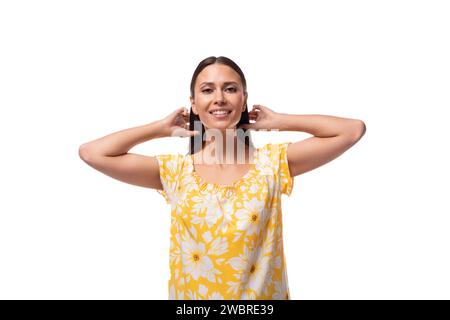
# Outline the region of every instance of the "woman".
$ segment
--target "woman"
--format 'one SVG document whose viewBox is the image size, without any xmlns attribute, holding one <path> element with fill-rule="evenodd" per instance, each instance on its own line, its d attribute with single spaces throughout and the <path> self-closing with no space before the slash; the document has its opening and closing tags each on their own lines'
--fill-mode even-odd
<svg viewBox="0 0 450 320">
<path fill-rule="evenodd" d="M 80 157 L 92 167 L 118 180 L 135 185 L 156 189 L 172 207 L 171 232 L 169 298 L 174 299 L 290 299 L 283 248 L 281 208 L 281 194 L 291 195 L 294 177 L 314 169 L 336 158 L 356 143 L 365 134 L 365 125 L 361 120 L 322 115 L 299 115 L 278 113 L 264 106 L 256 105 L 248 112 L 246 82 L 241 70 L 230 58 L 213 56 L 205 59 L 196 68 L 191 81 L 191 110 L 179 108 L 163 119 L 141 126 L 117 132 L 80 146 Z M 173 136 L 190 137 L 189 154 L 165 154 L 152 157 L 134 154 L 127 152 L 135 145 L 152 139 Z M 297 142 L 269 143 L 260 148 L 255 148 L 250 137 L 250 130 L 301 131 L 309 133 L 314 136 Z"/>
</svg>

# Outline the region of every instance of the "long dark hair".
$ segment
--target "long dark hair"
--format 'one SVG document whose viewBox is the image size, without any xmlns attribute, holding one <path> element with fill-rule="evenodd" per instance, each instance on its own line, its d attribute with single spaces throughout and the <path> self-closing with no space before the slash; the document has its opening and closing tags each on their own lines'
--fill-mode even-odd
<svg viewBox="0 0 450 320">
<path fill-rule="evenodd" d="M 216 57 L 211 55 L 210 57 L 206 58 L 199 63 L 193 74 L 190 86 L 191 97 L 195 98 L 195 90 L 194 90 L 196 81 L 199 74 L 204 68 L 212 64 L 223 64 L 229 66 L 239 74 L 243 87 L 244 93 L 247 93 L 247 86 L 244 74 L 240 68 L 235 62 L 228 58 L 223 56 Z M 201 134 L 190 136 L 189 153 L 193 154 L 204 148 L 204 142 L 203 137 L 206 130 L 198 115 L 194 114 L 191 107 L 190 111 L 189 126 L 189 130 L 194 130 L 194 122 L 201 123 Z M 237 129 L 237 137 L 247 145 L 252 147 L 254 146 L 248 129 L 239 127 L 244 124 L 249 124 L 249 117 L 247 103 L 246 104 L 245 111 L 241 113 L 241 117 L 236 127 Z M 248 140 L 244 138 L 248 136 Z"/>
</svg>

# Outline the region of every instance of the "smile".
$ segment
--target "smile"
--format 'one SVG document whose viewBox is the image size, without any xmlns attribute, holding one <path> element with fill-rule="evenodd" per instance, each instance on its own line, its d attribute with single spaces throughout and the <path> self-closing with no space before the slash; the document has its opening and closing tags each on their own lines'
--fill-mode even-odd
<svg viewBox="0 0 450 320">
<path fill-rule="evenodd" d="M 208 112 L 215 118 L 218 119 L 226 119 L 232 111 L 230 109 L 229 111 L 225 110 L 217 110 L 215 111 Z"/>
</svg>

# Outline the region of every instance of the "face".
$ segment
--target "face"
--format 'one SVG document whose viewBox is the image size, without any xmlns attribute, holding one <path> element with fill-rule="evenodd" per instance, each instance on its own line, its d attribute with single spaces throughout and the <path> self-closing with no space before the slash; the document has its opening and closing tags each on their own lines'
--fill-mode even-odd
<svg viewBox="0 0 450 320">
<path fill-rule="evenodd" d="M 196 80 L 195 87 L 195 99 L 191 98 L 192 111 L 198 115 L 204 126 L 208 129 L 212 128 L 222 130 L 235 128 L 241 117 L 242 112 L 245 111 L 245 107 L 247 99 L 247 93 L 244 92 L 239 74 L 230 67 L 222 64 L 213 64 L 204 68 L 199 74 Z"/>
</svg>

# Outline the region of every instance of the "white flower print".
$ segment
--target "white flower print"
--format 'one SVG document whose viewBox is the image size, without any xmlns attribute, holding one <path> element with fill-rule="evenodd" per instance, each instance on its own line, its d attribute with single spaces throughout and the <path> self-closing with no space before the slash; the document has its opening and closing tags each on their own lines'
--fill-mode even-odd
<svg viewBox="0 0 450 320">
<path fill-rule="evenodd" d="M 278 255 L 274 258 L 276 259 L 273 259 L 272 264 L 273 264 L 273 268 L 280 269 L 282 266 L 281 261 L 281 257 L 282 256 Z"/>
<path fill-rule="evenodd" d="M 181 253 L 180 248 L 178 244 L 180 242 L 176 243 L 177 240 L 179 241 L 179 235 L 177 239 L 176 240 L 172 238 L 170 242 L 170 263 L 171 265 L 178 264 L 180 261 L 180 255 Z"/>
<path fill-rule="evenodd" d="M 255 291 L 259 295 L 261 294 L 262 290 L 268 286 L 271 281 L 269 263 L 269 258 L 262 253 L 261 247 L 258 247 L 256 250 L 252 251 L 250 260 L 253 262 L 249 264 L 248 276 L 248 280 L 245 288 Z"/>
<path fill-rule="evenodd" d="M 232 293 L 236 295 L 241 287 L 243 283 L 247 281 L 246 274 L 245 272 L 249 263 L 250 259 L 250 253 L 247 246 L 245 244 L 244 247 L 243 252 L 236 257 L 230 259 L 229 264 L 235 271 L 234 276 L 237 281 L 228 281 L 227 283 L 229 287 L 227 293 L 234 292 Z"/>
<path fill-rule="evenodd" d="M 200 300 L 198 294 L 198 292 L 192 290 L 188 290 L 187 293 L 187 298 L 190 300 Z"/>
<path fill-rule="evenodd" d="M 251 235 L 256 233 L 264 223 L 268 215 L 266 213 L 267 210 L 264 208 L 265 202 L 261 201 L 256 198 L 252 198 L 249 202 L 244 203 L 244 207 L 236 212 L 237 222 L 237 229 L 242 231 L 246 231 L 247 235 Z"/>
<path fill-rule="evenodd" d="M 213 269 L 213 264 L 211 259 L 206 255 L 205 250 L 205 244 L 201 242 L 198 243 L 191 239 L 183 240 L 181 244 L 182 252 L 182 257 L 185 268 L 186 274 L 191 276 L 193 279 L 198 280 L 199 277 L 210 277 L 211 270 Z"/>
<path fill-rule="evenodd" d="M 266 149 L 262 150 L 258 158 L 258 161 L 256 165 L 261 175 L 271 175 L 274 173 L 273 170 L 273 162 L 270 155 L 270 150 Z"/>
<path fill-rule="evenodd" d="M 192 199 L 195 203 L 192 207 L 192 213 L 194 213 L 193 220 L 193 224 L 199 224 L 202 228 L 205 221 L 210 229 L 214 224 L 216 224 L 219 218 L 223 217 L 223 214 L 217 199 L 217 195 L 211 192 L 212 193 L 207 194 L 202 197 L 193 197 Z M 204 217 L 202 215 L 204 211 Z"/>
<path fill-rule="evenodd" d="M 263 248 L 263 254 L 265 255 L 269 255 L 276 254 L 276 248 L 275 235 L 274 228 L 268 228 L 266 232 L 265 230 L 265 238 L 262 244 Z"/>
<path fill-rule="evenodd" d="M 196 189 L 195 184 L 195 178 L 190 175 L 184 174 L 181 182 L 184 192 L 185 193 L 187 194 Z"/>
<path fill-rule="evenodd" d="M 259 191 L 260 187 L 259 185 L 255 184 L 253 185 L 251 185 L 248 190 L 248 192 L 252 194 L 256 194 Z"/>
<path fill-rule="evenodd" d="M 176 300 L 175 291 L 175 287 L 172 283 L 172 285 L 170 285 L 169 296 L 169 300 Z"/>
<path fill-rule="evenodd" d="M 205 278 L 209 279 L 207 280 L 213 283 L 216 283 L 216 281 L 220 283 L 222 282 L 220 278 L 215 276 L 222 274 L 223 273 L 216 268 L 214 268 L 207 270 L 205 273 Z"/>
<path fill-rule="evenodd" d="M 288 292 L 287 283 L 286 279 L 285 272 L 282 273 L 282 279 L 279 281 L 277 281 L 273 284 L 275 284 L 275 291 L 271 298 L 274 300 L 283 300 L 288 299 L 289 294 Z"/>
<path fill-rule="evenodd" d="M 244 300 L 254 300 L 256 299 L 256 295 L 254 291 L 250 290 L 245 290 L 241 295 L 241 299 Z"/>
<path fill-rule="evenodd" d="M 249 261 L 250 257 L 250 253 L 246 245 L 244 248 L 243 253 L 241 253 L 238 257 L 230 258 L 229 263 L 232 268 L 237 271 L 236 274 L 238 275 L 243 274 Z"/>
<path fill-rule="evenodd" d="M 217 238 L 211 243 L 210 248 L 207 253 L 209 254 L 207 255 L 221 255 L 227 252 L 228 247 L 228 243 L 226 238 L 224 237 L 222 238 Z"/>
<path fill-rule="evenodd" d="M 205 232 L 204 232 L 202 236 L 204 241 L 207 243 L 208 243 L 212 240 L 212 236 L 210 231 L 209 230 Z"/>
<path fill-rule="evenodd" d="M 208 299 L 209 300 L 224 300 L 224 299 L 223 295 L 216 291 L 212 293 L 211 294 Z"/>
<path fill-rule="evenodd" d="M 227 201 L 229 202 L 225 202 L 222 206 L 222 217 L 223 217 L 222 221 L 220 225 L 220 230 L 222 234 L 226 234 L 227 231 L 229 226 L 233 221 L 233 217 L 234 203 L 231 201 Z"/>
<path fill-rule="evenodd" d="M 208 226 L 211 227 L 216 224 L 219 219 L 223 216 L 223 213 L 217 200 L 214 204 L 210 203 L 208 207 L 206 209 L 205 216 L 205 220 Z"/>
<path fill-rule="evenodd" d="M 201 284 L 199 286 L 199 294 L 202 296 L 206 296 L 207 292 L 208 292 L 208 288 L 205 286 Z"/>
<path fill-rule="evenodd" d="M 162 155 L 157 157 L 158 164 L 163 169 L 165 173 L 162 177 L 161 181 L 163 186 L 163 190 L 156 190 L 162 194 L 166 194 L 172 205 L 178 203 L 179 199 L 178 194 L 175 192 L 177 188 L 179 181 L 178 176 L 179 178 L 179 163 L 180 157 L 176 156 L 166 155 Z"/>
<path fill-rule="evenodd" d="M 208 207 L 216 205 L 215 204 L 215 198 L 211 192 L 207 192 L 209 193 L 197 194 L 198 195 L 192 197 L 191 199 L 194 203 L 194 205 L 192 205 L 191 211 L 196 214 L 202 214 Z"/>
<path fill-rule="evenodd" d="M 230 265 L 237 271 L 235 275 L 238 281 L 234 282 L 231 281 L 227 283 L 230 286 L 228 291 L 234 291 L 235 295 L 240 288 L 242 290 L 241 299 L 254 299 L 256 295 L 261 295 L 263 291 L 271 282 L 271 276 L 269 258 L 263 254 L 261 247 L 257 247 L 254 251 L 250 251 L 244 246 L 244 252 L 238 257 L 230 259 Z"/>
</svg>

